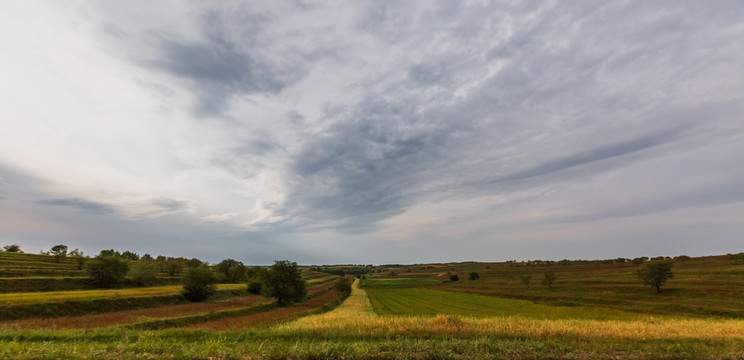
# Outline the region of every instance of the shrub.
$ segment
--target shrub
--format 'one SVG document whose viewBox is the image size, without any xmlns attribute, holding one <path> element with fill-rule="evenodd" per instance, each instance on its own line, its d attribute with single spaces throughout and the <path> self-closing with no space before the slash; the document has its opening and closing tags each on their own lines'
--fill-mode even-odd
<svg viewBox="0 0 744 360">
<path fill-rule="evenodd" d="M 638 257 L 631 260 L 631 262 L 632 264 L 637 266 L 638 265 L 645 263 L 648 259 L 648 257 Z"/>
<path fill-rule="evenodd" d="M 468 278 L 470 280 L 478 280 L 479 278 L 479 274 L 476 272 L 470 272 Z"/>
<path fill-rule="evenodd" d="M 352 289 L 351 287 L 351 283 L 349 282 L 347 278 L 342 277 L 342 278 L 337 279 L 335 283 L 333 288 L 339 292 L 340 293 L 346 295 L 350 294 Z"/>
<path fill-rule="evenodd" d="M 459 276 L 456 274 L 450 274 L 449 277 L 450 281 L 459 281 Z"/>
<path fill-rule="evenodd" d="M 128 265 L 121 258 L 113 256 L 104 256 L 100 255 L 86 262 L 84 268 L 86 272 L 90 277 L 94 284 L 101 287 L 110 287 L 115 285 L 121 281 L 127 273 Z"/>
<path fill-rule="evenodd" d="M 521 283 L 529 287 L 532 276 L 530 275 L 521 275 L 520 278 Z"/>
<path fill-rule="evenodd" d="M 637 270 L 637 274 L 644 284 L 649 285 L 656 288 L 658 294 L 661 292 L 661 286 L 669 279 L 673 277 L 673 274 L 671 269 L 673 265 L 670 261 L 660 261 L 656 262 L 649 263 L 644 269 Z"/>
<path fill-rule="evenodd" d="M 138 261 L 132 268 L 129 275 L 132 280 L 139 286 L 145 286 L 152 285 L 156 280 L 157 275 L 159 271 L 158 267 L 156 263 L 152 261 Z"/>
<path fill-rule="evenodd" d="M 293 302 L 303 301 L 307 293 L 305 281 L 302 279 L 300 271 L 296 263 L 285 260 L 282 261 L 275 261 L 275 264 L 269 267 L 268 271 L 262 273 L 262 281 L 265 291 L 268 296 L 276 298 L 279 305 L 286 305 Z"/>
<path fill-rule="evenodd" d="M 253 281 L 248 284 L 248 292 L 257 295 L 261 293 L 262 289 L 262 283 L 259 281 Z"/>
<path fill-rule="evenodd" d="M 549 287 L 547 288 L 552 288 L 552 285 L 556 279 L 556 277 L 554 273 L 552 272 L 546 272 L 544 275 L 542 282 L 543 285 Z"/>
<path fill-rule="evenodd" d="M 216 280 L 212 272 L 209 268 L 203 266 L 201 267 L 187 268 L 182 278 L 183 290 L 182 294 L 189 300 L 195 302 L 204 301 L 216 291 Z"/>
</svg>

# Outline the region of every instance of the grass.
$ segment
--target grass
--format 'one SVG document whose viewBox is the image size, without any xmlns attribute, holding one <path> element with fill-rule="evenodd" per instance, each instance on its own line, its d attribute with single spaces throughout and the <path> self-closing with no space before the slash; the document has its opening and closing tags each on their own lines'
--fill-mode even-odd
<svg viewBox="0 0 744 360">
<path fill-rule="evenodd" d="M 498 298 L 487 296 L 426 289 L 410 288 L 406 289 L 370 289 L 368 294 L 373 308 L 376 313 L 384 315 L 456 315 L 472 317 L 513 316 L 542 319 L 574 319 L 621 320 L 640 319 L 641 315 L 612 309 L 582 306 L 574 307 L 544 305 L 525 300 Z"/>
<path fill-rule="evenodd" d="M 0 304 L 6 305 L 24 305 L 61 302 L 78 301 L 86 301 L 102 299 L 166 296 L 179 294 L 182 291 L 183 287 L 179 285 L 169 285 L 167 286 L 146 287 L 138 288 L 114 289 L 86 290 L 45 292 L 12 293 L 0 294 Z M 217 290 L 241 290 L 247 287 L 245 284 L 218 284 Z"/>
<path fill-rule="evenodd" d="M 392 278 L 390 279 L 367 279 L 361 280 L 361 286 L 367 288 L 386 288 L 409 287 L 434 286 L 443 284 L 439 280 L 429 279 L 403 278 Z"/>
</svg>

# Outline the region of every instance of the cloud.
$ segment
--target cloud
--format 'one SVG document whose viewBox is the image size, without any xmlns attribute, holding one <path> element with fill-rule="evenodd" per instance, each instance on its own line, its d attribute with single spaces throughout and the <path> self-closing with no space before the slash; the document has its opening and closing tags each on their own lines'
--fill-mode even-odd
<svg viewBox="0 0 744 360">
<path fill-rule="evenodd" d="M 239 215 L 236 213 L 225 213 L 223 214 L 216 214 L 203 217 L 201 219 L 202 222 L 213 223 L 223 223 L 227 222 L 231 219 Z"/>
<path fill-rule="evenodd" d="M 60 199 L 39 200 L 35 203 L 44 205 L 55 206 L 71 207 L 76 209 L 83 213 L 101 215 L 111 214 L 115 212 L 115 210 L 112 206 L 87 200 L 76 198 L 62 198 Z"/>
</svg>

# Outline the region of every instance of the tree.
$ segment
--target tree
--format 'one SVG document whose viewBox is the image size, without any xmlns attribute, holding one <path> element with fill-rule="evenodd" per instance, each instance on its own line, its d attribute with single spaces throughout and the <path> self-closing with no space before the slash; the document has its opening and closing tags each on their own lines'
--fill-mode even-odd
<svg viewBox="0 0 744 360">
<path fill-rule="evenodd" d="M 216 280 L 211 270 L 205 266 L 201 266 L 201 267 L 187 268 L 182 278 L 183 290 L 182 294 L 189 300 L 196 302 L 205 300 L 216 291 Z"/>
<path fill-rule="evenodd" d="M 520 278 L 521 283 L 529 287 L 532 276 L 530 275 L 521 275 Z"/>
<path fill-rule="evenodd" d="M 469 275 L 468 279 L 471 280 L 478 280 L 479 278 L 479 274 L 476 272 L 470 272 Z"/>
<path fill-rule="evenodd" d="M 145 286 L 152 285 L 156 281 L 159 270 L 157 264 L 152 261 L 139 261 L 133 265 L 129 274 L 130 278 L 139 286 Z"/>
<path fill-rule="evenodd" d="M 552 288 L 552 285 L 556 279 L 556 277 L 554 273 L 549 271 L 545 273 L 543 278 L 542 283 L 543 285 L 549 287 L 547 288 Z"/>
<path fill-rule="evenodd" d="M 66 257 L 68 248 L 66 245 L 59 244 L 52 247 L 50 253 L 56 258 L 56 262 L 59 263 L 61 259 L 61 258 Z"/>
<path fill-rule="evenodd" d="M 127 272 L 129 266 L 120 257 L 112 256 L 104 256 L 100 255 L 86 262 L 84 267 L 94 283 L 95 284 L 102 287 L 110 287 L 115 285 L 123 279 Z"/>
<path fill-rule="evenodd" d="M 649 285 L 656 288 L 658 294 L 661 292 L 661 286 L 669 279 L 673 277 L 673 274 L 671 269 L 673 265 L 671 261 L 656 261 L 648 264 L 645 268 L 637 270 L 637 274 L 644 284 Z"/>
<path fill-rule="evenodd" d="M 306 297 L 306 282 L 302 279 L 300 271 L 296 263 L 285 260 L 280 261 L 276 261 L 273 265 L 268 268 L 268 271 L 262 273 L 262 280 L 263 286 L 268 296 L 276 298 L 278 304 L 283 306 L 293 302 L 297 302 L 301 301 Z"/>
<path fill-rule="evenodd" d="M 216 270 L 227 282 L 236 283 L 241 282 L 245 278 L 246 268 L 242 262 L 231 259 L 225 259 L 216 265 Z"/>
<path fill-rule="evenodd" d="M 459 276 L 456 274 L 450 274 L 449 277 L 450 281 L 455 282 L 455 281 L 459 281 Z"/>
<path fill-rule="evenodd" d="M 263 286 L 262 288 L 262 283 L 259 281 L 253 280 L 255 281 L 251 281 L 248 285 L 248 291 L 249 293 L 257 295 L 261 293 Z"/>
<path fill-rule="evenodd" d="M 85 262 L 86 258 L 84 257 L 84 253 L 76 248 L 67 254 L 74 259 L 74 262 L 76 266 L 77 270 L 83 270 L 83 266 Z"/>
<path fill-rule="evenodd" d="M 637 266 L 646 262 L 650 258 L 643 256 L 645 257 L 638 257 L 631 260 L 631 263 L 636 266 Z"/>
<path fill-rule="evenodd" d="M 7 252 L 21 252 L 20 246 L 16 244 L 10 244 L 12 245 L 7 245 L 2 248 Z"/>
<path fill-rule="evenodd" d="M 137 254 L 128 250 L 121 253 L 121 257 L 125 259 L 130 259 L 128 260 L 136 261 L 140 259 L 140 256 Z"/>
<path fill-rule="evenodd" d="M 185 261 L 181 261 L 184 259 L 172 258 L 168 258 L 165 262 L 165 267 L 167 271 L 169 276 L 175 276 L 175 274 L 179 273 L 184 269 L 185 265 Z"/>
</svg>

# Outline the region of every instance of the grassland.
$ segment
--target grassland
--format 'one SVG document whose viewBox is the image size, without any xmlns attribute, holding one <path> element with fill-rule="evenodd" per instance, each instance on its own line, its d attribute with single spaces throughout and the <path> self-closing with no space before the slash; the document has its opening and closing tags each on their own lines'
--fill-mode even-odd
<svg viewBox="0 0 744 360">
<path fill-rule="evenodd" d="M 636 267 L 629 264 L 602 264 L 552 265 L 520 263 L 483 264 L 473 263 L 411 266 L 409 271 L 393 268 L 369 276 L 352 289 L 352 294 L 337 308 L 339 297 L 331 288 L 333 276 L 307 271 L 303 273 L 311 286 L 312 299 L 292 307 L 277 308 L 260 296 L 241 296 L 199 304 L 182 304 L 54 319 L 33 319 L 0 323 L 0 358 L 28 359 L 35 358 L 128 359 L 171 358 L 261 359 L 284 358 L 313 359 L 317 358 L 470 359 L 516 358 L 623 359 L 744 359 L 744 317 L 740 316 L 741 297 L 744 293 L 741 264 L 730 264 L 720 257 L 692 259 L 674 264 L 675 276 L 659 295 L 634 277 Z M 544 271 L 554 271 L 558 278 L 552 289 L 538 284 Z M 480 280 L 449 281 L 448 272 L 466 279 L 469 272 L 479 272 Z M 105 329 L 83 325 L 87 321 L 113 325 Z M 534 276 L 528 287 L 519 280 L 524 273 Z M 44 327 L 40 324 L 50 320 L 66 325 Z"/>
</svg>

